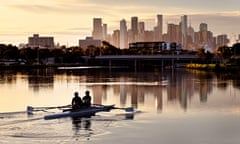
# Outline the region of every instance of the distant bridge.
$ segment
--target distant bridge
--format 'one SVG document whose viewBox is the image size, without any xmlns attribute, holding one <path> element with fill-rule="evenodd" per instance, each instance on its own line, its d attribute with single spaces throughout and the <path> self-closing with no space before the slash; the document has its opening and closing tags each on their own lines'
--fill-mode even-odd
<svg viewBox="0 0 240 144">
<path fill-rule="evenodd" d="M 174 67 L 183 66 L 188 63 L 193 63 L 198 62 L 201 60 L 195 55 L 101 55 L 103 56 L 88 57 L 86 58 L 90 61 L 94 63 L 92 64 L 96 64 L 108 66 L 111 68 L 113 66 L 126 66 L 134 68 L 135 70 L 140 67 L 157 67 L 163 67 L 161 68 L 168 67 Z"/>
<path fill-rule="evenodd" d="M 95 59 L 98 60 L 167 60 L 171 59 L 178 60 L 194 60 L 198 59 L 198 57 L 194 55 L 104 55 L 102 56 L 95 56 Z"/>
</svg>

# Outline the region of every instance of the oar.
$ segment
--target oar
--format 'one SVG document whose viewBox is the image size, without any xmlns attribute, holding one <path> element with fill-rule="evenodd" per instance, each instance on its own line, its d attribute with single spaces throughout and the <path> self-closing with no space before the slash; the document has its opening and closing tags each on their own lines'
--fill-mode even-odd
<svg viewBox="0 0 240 144">
<path fill-rule="evenodd" d="M 125 108 L 114 107 L 113 109 L 118 109 L 125 110 L 127 112 L 133 112 L 134 110 L 134 108 L 133 107 L 129 107 Z"/>
<path fill-rule="evenodd" d="M 64 108 L 68 108 L 72 106 L 70 105 L 66 105 L 62 106 L 58 106 L 46 107 L 37 107 L 27 106 L 27 111 L 28 113 L 32 113 L 34 111 L 43 111 L 49 109 L 55 109 Z"/>
<path fill-rule="evenodd" d="M 114 107 L 111 109 L 118 109 L 125 110 L 127 112 L 133 112 L 134 110 L 134 108 L 132 107 L 122 108 L 118 107 Z M 103 106 L 105 105 L 99 104 L 94 104 L 93 105 L 99 106 Z"/>
</svg>

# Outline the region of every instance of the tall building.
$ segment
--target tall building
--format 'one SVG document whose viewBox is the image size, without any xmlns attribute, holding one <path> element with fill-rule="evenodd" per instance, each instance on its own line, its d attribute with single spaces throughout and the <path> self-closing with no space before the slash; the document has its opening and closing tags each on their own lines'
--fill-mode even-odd
<svg viewBox="0 0 240 144">
<path fill-rule="evenodd" d="M 120 30 L 114 30 L 112 36 L 112 44 L 116 47 L 120 47 Z"/>
<path fill-rule="evenodd" d="M 127 29 L 126 20 L 124 19 L 120 21 L 120 49 L 127 48 L 128 47 L 127 36 Z"/>
<path fill-rule="evenodd" d="M 199 27 L 200 32 L 204 32 L 208 31 L 208 25 L 205 23 L 201 23 Z"/>
<path fill-rule="evenodd" d="M 181 27 L 181 36 L 182 40 L 181 41 L 183 48 L 183 49 L 187 49 L 187 33 L 188 35 L 187 29 L 188 31 L 187 17 L 186 15 L 182 16 L 181 17 L 181 25 L 180 23 Z"/>
<path fill-rule="evenodd" d="M 104 39 L 103 38 L 103 32 L 102 23 L 102 19 L 100 18 L 94 18 L 93 21 L 93 30 L 92 35 L 93 39 L 100 40 Z"/>
<path fill-rule="evenodd" d="M 163 30 L 163 16 L 159 14 L 158 16 L 157 14 L 157 25 L 154 29 L 154 41 L 162 41 L 163 40 L 162 36 Z"/>
<path fill-rule="evenodd" d="M 81 47 L 83 49 L 87 49 L 89 45 L 90 46 L 92 45 L 97 47 L 101 46 L 101 40 L 94 39 L 91 37 L 86 37 L 86 39 L 83 39 L 79 40 L 79 47 Z"/>
<path fill-rule="evenodd" d="M 33 37 L 29 37 L 28 40 L 28 46 L 34 48 L 36 47 L 41 48 L 54 48 L 54 38 L 52 37 L 40 37 L 39 34 L 34 34 Z"/>
<path fill-rule="evenodd" d="M 145 26 L 144 22 L 139 22 L 138 31 L 138 39 L 137 37 L 138 41 L 143 42 L 145 39 Z"/>
<path fill-rule="evenodd" d="M 137 41 L 138 31 L 138 17 L 132 17 L 131 20 L 131 24 L 132 38 L 132 42 L 136 42 Z"/>
<path fill-rule="evenodd" d="M 179 30 L 178 25 L 172 24 L 168 24 L 167 35 L 167 42 L 176 42 L 177 44 L 178 40 L 178 32 Z"/>
<path fill-rule="evenodd" d="M 217 38 L 217 47 L 227 46 L 229 42 L 229 39 L 228 39 L 226 34 L 222 34 L 224 35 L 218 35 Z"/>
<path fill-rule="evenodd" d="M 103 30 L 102 28 L 103 32 L 103 40 L 107 40 L 107 24 L 103 24 L 103 28 L 102 26 Z"/>
<path fill-rule="evenodd" d="M 195 45 L 194 44 L 195 40 L 194 35 L 194 28 L 190 25 L 188 28 L 188 34 L 187 45 L 189 46 L 186 46 L 190 49 L 188 50 L 195 50 Z"/>
</svg>

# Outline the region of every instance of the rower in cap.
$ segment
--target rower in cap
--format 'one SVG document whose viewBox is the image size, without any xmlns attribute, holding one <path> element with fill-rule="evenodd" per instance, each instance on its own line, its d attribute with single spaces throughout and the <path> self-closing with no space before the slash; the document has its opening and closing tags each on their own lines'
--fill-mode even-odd
<svg viewBox="0 0 240 144">
<path fill-rule="evenodd" d="M 87 90 L 85 93 L 85 95 L 82 100 L 83 100 L 83 106 L 86 107 L 90 107 L 91 105 L 91 99 L 90 92 Z"/>
</svg>

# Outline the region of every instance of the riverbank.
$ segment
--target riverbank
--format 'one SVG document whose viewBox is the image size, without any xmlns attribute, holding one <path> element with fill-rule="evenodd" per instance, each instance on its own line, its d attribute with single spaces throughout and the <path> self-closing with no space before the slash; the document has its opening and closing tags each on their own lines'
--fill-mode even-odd
<svg viewBox="0 0 240 144">
<path fill-rule="evenodd" d="M 233 71 L 240 70 L 240 66 L 236 64 L 204 64 L 194 63 L 190 63 L 192 64 L 187 64 L 186 67 L 188 69 L 193 69 L 204 70 L 219 71 Z"/>
</svg>

